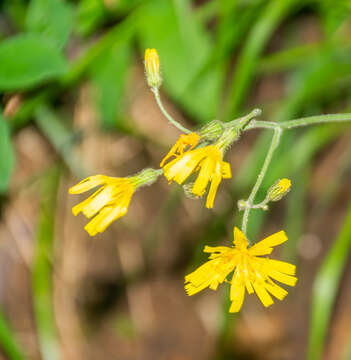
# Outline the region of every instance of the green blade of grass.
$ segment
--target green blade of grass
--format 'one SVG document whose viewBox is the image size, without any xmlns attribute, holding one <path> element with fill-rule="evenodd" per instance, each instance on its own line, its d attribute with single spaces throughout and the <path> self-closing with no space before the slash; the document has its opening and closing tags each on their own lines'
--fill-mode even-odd
<svg viewBox="0 0 351 360">
<path fill-rule="evenodd" d="M 245 45 L 239 58 L 235 73 L 235 76 L 228 94 L 225 106 L 225 118 L 230 119 L 236 115 L 248 89 L 254 73 L 258 58 L 271 35 L 278 25 L 296 3 L 296 0 L 276 1 L 274 0 L 269 2 L 256 22 L 253 26 Z"/>
<path fill-rule="evenodd" d="M 330 56 L 349 58 L 351 47 L 351 42 L 349 38 L 339 36 L 329 40 L 324 39 L 319 42 L 315 43 L 302 44 L 277 51 L 277 52 L 267 55 L 260 59 L 257 68 L 257 72 L 267 74 L 290 70 L 296 67 L 312 62 L 327 48 Z"/>
<path fill-rule="evenodd" d="M 56 202 L 60 173 L 59 169 L 53 169 L 42 179 L 40 209 L 36 238 L 34 263 L 32 269 L 32 282 L 34 311 L 41 353 L 44 360 L 56 360 L 60 358 L 59 344 L 58 342 L 53 305 L 52 270 L 52 266 L 51 262 L 53 254 L 54 232 L 54 223 L 56 206 Z"/>
<path fill-rule="evenodd" d="M 9 326 L 7 321 L 5 317 L 2 312 L 1 310 L 0 312 L 0 343 L 4 351 L 8 357 L 8 359 L 15 360 L 24 360 L 25 358 L 22 350 L 19 346 L 11 329 Z"/>
<path fill-rule="evenodd" d="M 314 284 L 311 305 L 311 313 L 309 337 L 308 347 L 307 360 L 318 360 L 322 358 L 322 355 L 328 327 L 332 313 L 332 309 L 336 298 L 340 280 L 351 246 L 351 206 L 350 206 L 342 229 L 319 269 Z"/>
</svg>

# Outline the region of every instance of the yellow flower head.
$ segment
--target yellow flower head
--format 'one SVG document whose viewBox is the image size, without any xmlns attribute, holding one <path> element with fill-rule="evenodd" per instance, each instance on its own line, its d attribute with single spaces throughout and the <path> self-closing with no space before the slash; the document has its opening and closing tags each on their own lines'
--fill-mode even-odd
<svg viewBox="0 0 351 360">
<path fill-rule="evenodd" d="M 77 215 L 81 212 L 88 218 L 95 216 L 85 227 L 85 230 L 92 236 L 104 231 L 113 221 L 123 216 L 127 213 L 130 201 L 136 187 L 133 183 L 132 178 L 118 178 L 101 175 L 95 175 L 87 178 L 69 189 L 69 193 L 74 194 L 79 194 L 90 190 L 98 186 L 102 186 L 88 198 L 72 208 L 73 215 Z"/>
<path fill-rule="evenodd" d="M 292 264 L 260 256 L 268 255 L 273 251 L 273 247 L 281 244 L 288 240 L 284 231 L 277 232 L 252 246 L 248 248 L 248 242 L 246 237 L 236 226 L 234 229 L 234 247 L 229 247 L 223 246 L 213 247 L 205 246 L 204 251 L 211 254 L 208 261 L 193 272 L 185 277 L 185 289 L 188 295 L 193 295 L 208 287 L 213 290 L 217 289 L 218 285 L 226 281 L 231 282 L 230 297 L 231 302 L 230 312 L 238 312 L 242 306 L 246 289 L 249 294 L 255 293 L 266 308 L 274 303 L 271 295 L 281 300 L 287 295 L 287 291 L 271 280 L 273 279 L 289 286 L 295 286 L 297 279 L 295 276 L 296 267 Z M 228 281 L 226 277 L 233 272 L 232 280 Z"/>
<path fill-rule="evenodd" d="M 178 156 L 163 167 L 165 176 L 169 182 L 174 181 L 181 185 L 192 173 L 199 172 L 198 176 L 192 189 L 192 193 L 197 196 L 203 196 L 206 191 L 209 182 L 211 182 L 206 202 L 206 208 L 212 208 L 217 190 L 222 178 L 231 178 L 231 173 L 230 164 L 223 161 L 223 157 L 222 153 L 218 147 L 213 145 L 203 147 L 188 151 Z"/>
<path fill-rule="evenodd" d="M 187 150 L 191 150 L 198 144 L 200 140 L 200 136 L 197 133 L 193 132 L 194 133 L 186 134 L 181 134 L 179 138 L 170 150 L 166 156 L 165 156 L 160 164 L 160 167 L 163 167 L 164 163 L 170 158 L 173 156 L 181 155 Z"/>
<path fill-rule="evenodd" d="M 288 178 L 284 178 L 275 182 L 269 189 L 267 195 L 267 197 L 269 201 L 278 201 L 281 199 L 290 191 L 291 187 L 291 182 Z"/>
<path fill-rule="evenodd" d="M 161 84 L 162 80 L 160 72 L 160 68 L 159 57 L 157 52 L 156 49 L 146 49 L 145 52 L 145 68 L 146 76 L 148 84 L 151 88 L 157 87 L 158 88 Z"/>
</svg>

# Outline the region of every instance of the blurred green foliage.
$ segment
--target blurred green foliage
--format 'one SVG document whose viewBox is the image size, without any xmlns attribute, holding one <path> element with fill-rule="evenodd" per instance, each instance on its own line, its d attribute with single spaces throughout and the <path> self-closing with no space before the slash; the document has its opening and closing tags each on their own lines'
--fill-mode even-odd
<svg viewBox="0 0 351 360">
<path fill-rule="evenodd" d="M 14 164 L 14 157 L 8 125 L 0 112 L 0 152 L 1 156 L 0 167 L 0 193 L 4 193 L 7 189 L 10 177 Z"/>
<path fill-rule="evenodd" d="M 3 93 L 3 106 L 12 94 L 21 93 L 22 102 L 14 115 L 0 116 L 0 193 L 6 193 L 14 163 L 14 158 L 10 135 L 33 121 L 47 138 L 71 172 L 81 177 L 84 173 L 79 159 L 71 152 L 77 137 L 68 121 L 64 122 L 60 103 L 64 94 L 74 95 L 76 87 L 87 81 L 95 88 L 101 128 L 120 132 L 129 127 L 128 102 L 126 88 L 134 65 L 141 65 L 144 49 L 148 47 L 157 48 L 160 55 L 165 91 L 176 104 L 196 123 L 205 123 L 217 117 L 227 121 L 253 107 L 261 106 L 272 120 L 283 121 L 296 117 L 335 109 L 345 111 L 350 108 L 351 62 L 351 42 L 345 25 L 351 22 L 351 6 L 348 0 L 251 0 L 212 0 L 205 2 L 185 0 L 83 0 L 79 1 L 59 0 L 4 0 L 0 5 L 1 17 L 7 25 L 0 28 L 0 89 Z M 285 221 L 291 240 L 285 250 L 286 257 L 296 258 L 296 244 L 304 229 L 305 222 L 307 187 L 313 160 L 344 131 L 344 127 L 331 125 L 318 128 L 299 130 L 284 135 L 279 152 L 258 196 L 262 198 L 270 185 L 279 177 L 288 176 L 293 179 L 295 195 L 290 197 Z M 50 279 L 52 275 L 49 260 L 52 251 L 53 223 L 58 174 L 45 175 L 45 190 L 38 229 L 36 259 L 33 270 L 33 284 L 35 312 L 42 349 L 49 359 L 58 357 L 52 305 Z M 318 274 L 312 300 L 313 304 L 308 359 L 317 360 L 322 352 L 331 312 L 349 246 L 351 217 L 347 216 L 342 231 L 326 257 Z M 226 233 L 238 196 L 251 187 L 263 160 L 271 134 L 264 134 L 260 136 L 232 183 L 233 206 L 209 220 L 205 233 L 199 235 L 196 260 L 206 239 L 218 239 Z M 280 99 L 255 105 L 251 101 L 255 87 L 262 79 L 272 75 L 284 76 L 287 84 Z M 6 323 L 0 318 L 0 341 L 11 360 L 23 358 Z M 298 27 L 300 17 L 311 15 L 318 21 L 318 39 L 311 43 L 300 42 L 305 30 Z M 265 219 L 266 213 L 253 211 L 250 221 L 250 236 L 257 236 Z M 349 155 L 339 166 L 341 180 L 349 166 Z M 165 203 L 168 219 L 176 207 L 169 199 Z M 228 333 L 228 315 L 223 317 L 222 335 L 224 339 Z M 324 212 L 332 200 L 331 195 L 323 200 Z M 279 43 L 278 50 L 272 39 Z"/>
</svg>

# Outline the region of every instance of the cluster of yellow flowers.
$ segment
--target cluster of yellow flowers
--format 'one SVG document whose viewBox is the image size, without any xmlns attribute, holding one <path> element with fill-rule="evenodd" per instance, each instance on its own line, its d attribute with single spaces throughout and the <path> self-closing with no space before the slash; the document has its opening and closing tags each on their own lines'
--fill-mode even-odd
<svg viewBox="0 0 351 360">
<path fill-rule="evenodd" d="M 160 175 L 164 175 L 169 183 L 174 182 L 183 185 L 195 196 L 201 197 L 207 193 L 206 208 L 213 208 L 217 190 L 221 181 L 232 177 L 230 164 L 222 159 L 229 147 L 236 141 L 247 124 L 258 113 L 255 111 L 247 116 L 226 124 L 214 120 L 196 132 L 188 132 L 180 135 L 180 137 L 160 163 L 160 169 L 147 168 L 132 176 L 123 178 L 110 177 L 103 175 L 91 176 L 69 189 L 70 194 L 79 194 L 100 186 L 92 195 L 72 209 L 74 216 L 82 212 L 91 221 L 84 227 L 91 237 L 102 232 L 114 221 L 126 214 L 133 194 L 137 189 L 154 183 Z M 274 283 L 272 279 L 293 287 L 296 283 L 295 266 L 284 262 L 263 257 L 270 254 L 275 246 L 288 240 L 284 230 L 274 234 L 250 247 L 245 234 L 235 226 L 234 231 L 234 247 L 205 247 L 204 252 L 210 253 L 209 260 L 192 273 L 185 277 L 185 288 L 188 295 L 192 295 L 208 287 L 215 291 L 220 283 L 227 282 L 231 284 L 230 297 L 231 303 L 230 312 L 238 312 L 243 304 L 245 288 L 249 294 L 255 292 L 265 307 L 273 304 L 272 295 L 281 300 L 287 295 L 287 291 Z M 145 71 L 148 84 L 158 100 L 158 90 L 162 82 L 158 55 L 155 49 L 147 49 L 145 53 Z M 270 188 L 264 201 L 256 206 L 242 201 L 238 208 L 242 210 L 249 206 L 266 209 L 268 202 L 280 200 L 290 189 L 292 183 L 287 179 L 280 179 Z M 193 173 L 198 175 L 193 183 L 186 182 Z M 233 273 L 230 281 L 226 278 Z"/>
</svg>

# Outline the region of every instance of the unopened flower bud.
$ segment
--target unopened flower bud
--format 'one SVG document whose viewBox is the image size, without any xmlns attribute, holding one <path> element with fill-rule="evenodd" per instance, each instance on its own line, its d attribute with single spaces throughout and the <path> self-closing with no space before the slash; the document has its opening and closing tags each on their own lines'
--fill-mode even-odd
<svg viewBox="0 0 351 360">
<path fill-rule="evenodd" d="M 270 201 L 278 201 L 281 199 L 290 191 L 291 187 L 291 182 L 288 178 L 284 178 L 276 181 L 269 189 L 267 193 L 267 200 Z"/>
<path fill-rule="evenodd" d="M 148 84 L 151 88 L 159 88 L 162 82 L 162 78 L 160 72 L 160 68 L 159 57 L 157 52 L 156 49 L 146 49 L 145 52 L 145 68 L 146 76 Z"/>
</svg>

